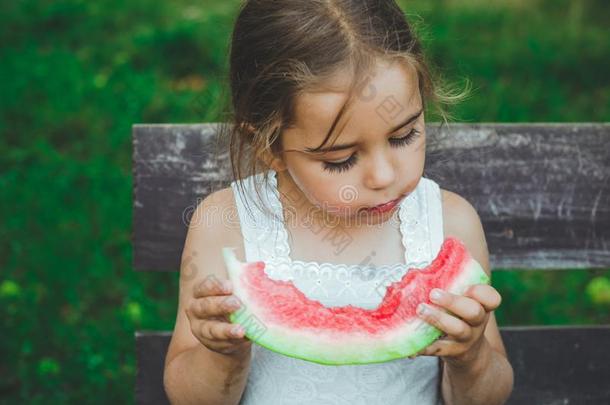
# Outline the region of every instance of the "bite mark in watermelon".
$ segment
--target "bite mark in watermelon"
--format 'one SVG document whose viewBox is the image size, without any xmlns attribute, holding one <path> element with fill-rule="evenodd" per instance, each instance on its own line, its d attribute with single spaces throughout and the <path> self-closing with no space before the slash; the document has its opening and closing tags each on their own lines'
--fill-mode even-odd
<svg viewBox="0 0 610 405">
<path fill-rule="evenodd" d="M 379 306 L 373 309 L 350 305 L 338 307 L 328 307 L 316 300 L 310 299 L 290 281 L 269 279 L 265 271 L 266 262 L 241 262 L 235 256 L 233 248 L 223 247 L 223 255 L 234 290 L 234 294 L 241 302 L 241 308 L 229 315 L 230 322 L 243 325 L 247 338 L 268 349 L 292 357 L 327 365 L 367 364 L 384 362 L 413 355 L 432 343 L 441 335 L 442 331 L 424 321 L 414 312 L 421 302 L 430 303 L 429 292 L 436 287 L 455 294 L 463 294 L 469 286 L 476 284 L 490 284 L 490 279 L 478 262 L 474 260 L 460 240 L 453 237 L 445 239 L 437 256 L 429 265 L 421 269 L 411 268 L 397 281 L 389 285 Z"/>
</svg>

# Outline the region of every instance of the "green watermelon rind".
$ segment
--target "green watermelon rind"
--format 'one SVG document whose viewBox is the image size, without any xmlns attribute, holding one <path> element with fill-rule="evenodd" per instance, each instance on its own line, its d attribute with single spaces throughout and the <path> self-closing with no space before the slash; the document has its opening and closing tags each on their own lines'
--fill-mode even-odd
<svg viewBox="0 0 610 405">
<path fill-rule="evenodd" d="M 388 344 L 381 344 L 376 348 L 365 344 L 371 342 L 370 337 L 362 336 L 362 342 L 354 343 L 351 347 L 344 342 L 338 346 L 330 343 L 322 348 L 319 344 L 308 349 L 304 347 L 308 340 L 304 331 L 292 332 L 288 327 L 285 333 L 276 333 L 281 327 L 277 325 L 273 328 L 267 328 L 258 321 L 255 313 L 243 306 L 239 310 L 230 314 L 229 318 L 232 323 L 237 323 L 244 327 L 246 337 L 257 344 L 275 352 L 291 357 L 324 365 L 353 365 L 381 363 L 414 355 L 437 340 L 444 332 L 418 317 L 409 322 L 405 322 L 404 328 L 411 328 L 405 335 L 404 339 L 398 339 Z M 463 294 L 469 286 L 476 284 L 490 284 L 490 278 L 477 261 L 471 257 L 463 272 L 452 283 L 447 290 L 455 294 Z M 243 265 L 235 257 L 233 253 L 225 249 L 224 254 L 228 267 Z M 246 291 L 238 291 L 238 286 L 234 292 L 239 297 L 246 297 Z M 294 341 L 295 336 L 301 337 L 301 345 Z M 316 340 L 315 330 L 310 341 Z M 344 349 L 345 355 L 338 354 Z"/>
</svg>

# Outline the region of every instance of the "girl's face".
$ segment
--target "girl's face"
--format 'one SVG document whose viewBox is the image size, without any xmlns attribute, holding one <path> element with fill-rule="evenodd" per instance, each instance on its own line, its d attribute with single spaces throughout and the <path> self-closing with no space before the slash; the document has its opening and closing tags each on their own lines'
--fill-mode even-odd
<svg viewBox="0 0 610 405">
<path fill-rule="evenodd" d="M 384 222 L 394 214 L 399 204 L 388 210 L 371 210 L 367 209 L 408 195 L 415 189 L 422 175 L 425 161 L 425 124 L 416 71 L 413 67 L 398 63 L 388 64 L 379 64 L 375 73 L 356 96 L 353 104 L 336 127 L 333 135 L 320 152 L 310 152 L 308 148 L 316 148 L 322 143 L 347 95 L 343 92 L 328 92 L 306 93 L 297 100 L 295 126 L 286 129 L 282 135 L 283 149 L 279 181 L 285 182 L 293 196 L 293 189 L 305 196 L 305 209 L 322 214 L 336 223 L 351 224 L 356 220 L 365 224 L 378 224 Z M 344 83 L 346 76 L 339 76 L 335 85 Z"/>
</svg>

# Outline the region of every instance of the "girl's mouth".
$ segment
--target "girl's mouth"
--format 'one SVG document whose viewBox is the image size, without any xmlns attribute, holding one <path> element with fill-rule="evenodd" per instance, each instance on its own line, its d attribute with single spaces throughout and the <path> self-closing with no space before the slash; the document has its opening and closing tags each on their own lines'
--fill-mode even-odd
<svg viewBox="0 0 610 405">
<path fill-rule="evenodd" d="M 385 213 L 390 211 L 393 210 L 404 197 L 405 196 L 401 196 L 401 197 L 376 206 L 361 209 L 365 212 L 370 213 Z"/>
</svg>

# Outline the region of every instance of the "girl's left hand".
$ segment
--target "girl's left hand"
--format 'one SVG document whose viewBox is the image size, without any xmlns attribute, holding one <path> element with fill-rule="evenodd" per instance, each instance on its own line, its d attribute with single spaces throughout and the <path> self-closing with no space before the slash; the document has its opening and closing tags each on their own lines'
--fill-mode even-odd
<svg viewBox="0 0 610 405">
<path fill-rule="evenodd" d="M 437 355 L 450 364 L 461 365 L 467 364 L 478 358 L 481 350 L 489 349 L 487 340 L 484 335 L 484 331 L 491 312 L 501 304 L 501 297 L 499 292 L 490 285 L 484 284 L 477 284 L 469 287 L 463 295 L 456 295 L 440 289 L 441 297 L 435 298 L 433 292 L 438 289 L 433 289 L 430 295 L 431 302 L 438 305 L 419 304 L 418 310 L 424 308 L 425 312 L 418 315 L 425 321 L 447 334 L 410 358 L 420 355 Z"/>
</svg>

